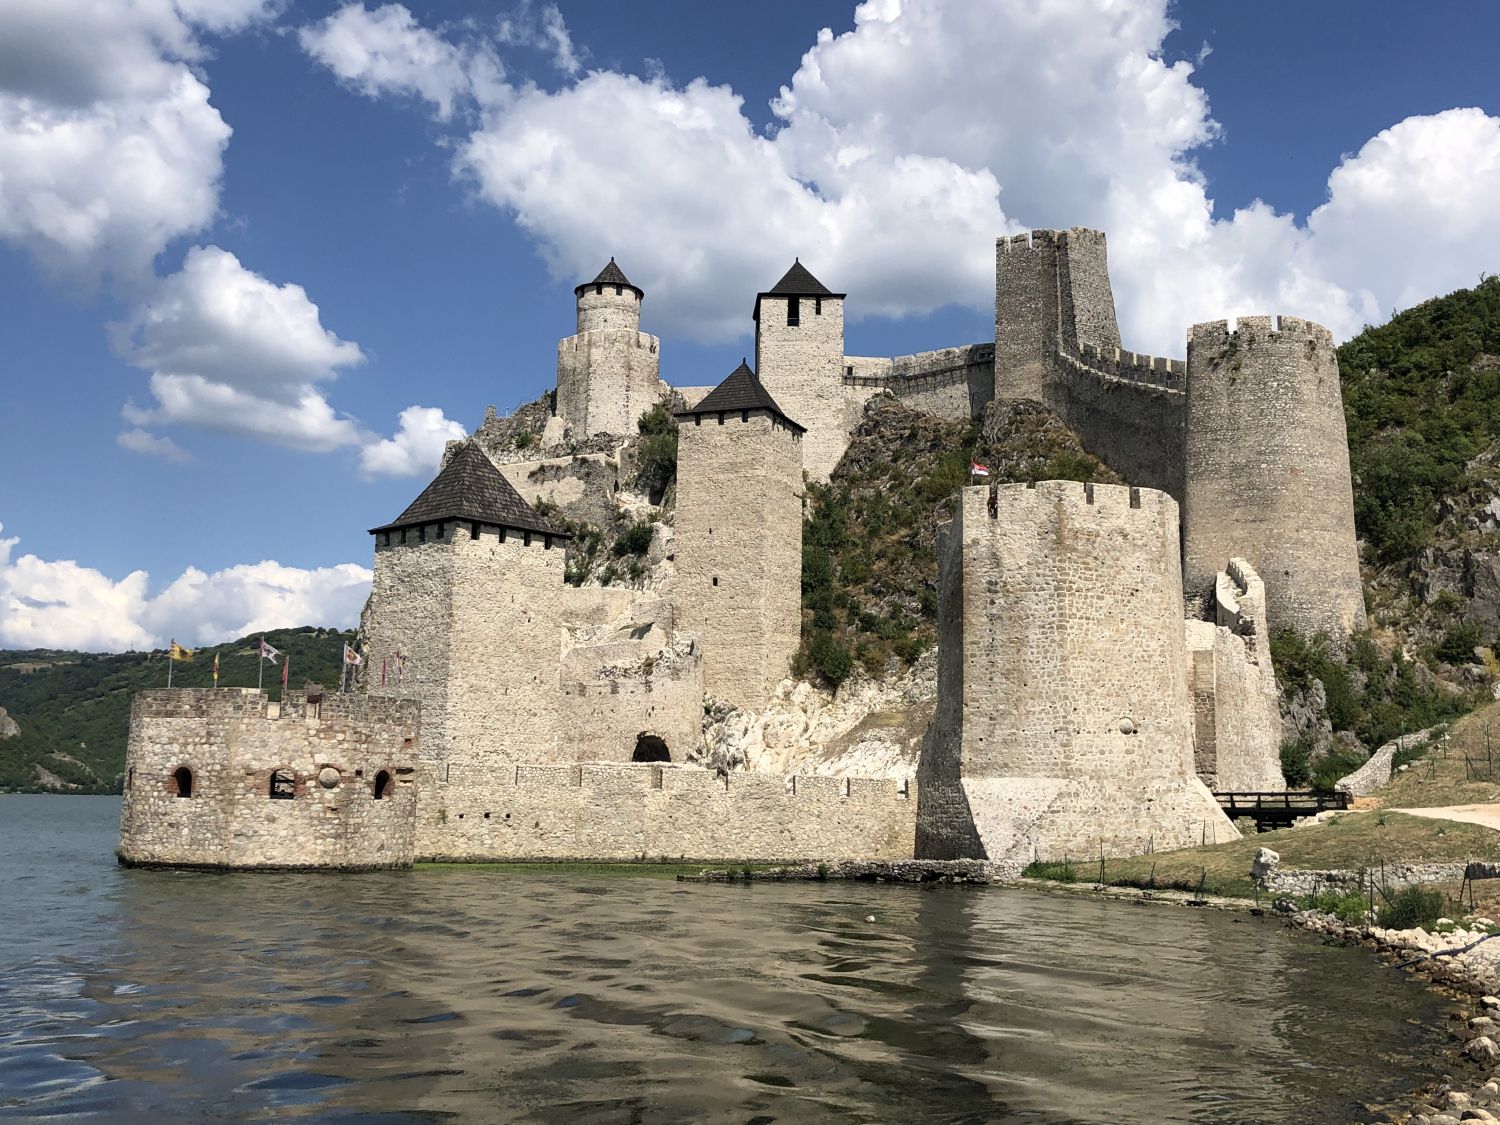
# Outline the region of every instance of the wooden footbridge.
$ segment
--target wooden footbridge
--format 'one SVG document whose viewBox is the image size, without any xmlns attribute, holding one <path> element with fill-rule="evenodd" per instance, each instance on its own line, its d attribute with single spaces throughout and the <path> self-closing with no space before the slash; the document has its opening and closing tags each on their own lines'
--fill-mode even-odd
<svg viewBox="0 0 1500 1125">
<path fill-rule="evenodd" d="M 1350 796 L 1341 792 L 1321 792 L 1310 790 L 1289 790 L 1260 792 L 1217 792 L 1213 794 L 1230 820 L 1247 817 L 1255 820 L 1257 832 L 1289 827 L 1298 819 L 1329 810 L 1341 810 L 1349 808 Z"/>
</svg>

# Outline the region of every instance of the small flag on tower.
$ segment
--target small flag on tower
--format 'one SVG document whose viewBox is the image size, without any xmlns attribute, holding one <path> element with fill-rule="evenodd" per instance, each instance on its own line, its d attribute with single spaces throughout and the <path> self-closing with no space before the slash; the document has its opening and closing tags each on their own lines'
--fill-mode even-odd
<svg viewBox="0 0 1500 1125">
<path fill-rule="evenodd" d="M 215 651 L 212 671 L 214 686 L 217 687 L 220 673 L 219 658 L 219 653 Z"/>
<path fill-rule="evenodd" d="M 971 474 L 977 477 L 987 477 L 990 472 L 988 467 L 977 462 L 971 462 Z"/>
<path fill-rule="evenodd" d="M 174 661 L 192 661 L 194 657 L 194 650 L 183 647 L 178 644 L 173 640 L 170 644 L 169 658 Z"/>
</svg>

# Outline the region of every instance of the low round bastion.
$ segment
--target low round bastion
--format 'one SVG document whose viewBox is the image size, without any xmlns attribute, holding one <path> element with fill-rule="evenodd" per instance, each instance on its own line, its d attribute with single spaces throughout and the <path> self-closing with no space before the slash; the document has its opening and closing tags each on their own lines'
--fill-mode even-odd
<svg viewBox="0 0 1500 1125">
<path fill-rule="evenodd" d="M 416 701 L 327 693 L 312 685 L 272 704 L 264 691 L 237 688 L 159 690 L 137 693 L 131 709 L 118 858 L 123 865 L 285 870 L 374 870 L 411 866 L 416 818 L 416 769 L 420 732 L 420 706 Z"/>
</svg>

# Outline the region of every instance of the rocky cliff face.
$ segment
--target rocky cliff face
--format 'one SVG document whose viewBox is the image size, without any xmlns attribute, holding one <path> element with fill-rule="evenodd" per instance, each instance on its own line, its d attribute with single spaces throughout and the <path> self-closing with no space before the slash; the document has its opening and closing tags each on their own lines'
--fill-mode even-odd
<svg viewBox="0 0 1500 1125">
<path fill-rule="evenodd" d="M 0 706 L 0 741 L 20 736 L 21 731 L 19 725 L 9 716 L 4 708 Z"/>
</svg>

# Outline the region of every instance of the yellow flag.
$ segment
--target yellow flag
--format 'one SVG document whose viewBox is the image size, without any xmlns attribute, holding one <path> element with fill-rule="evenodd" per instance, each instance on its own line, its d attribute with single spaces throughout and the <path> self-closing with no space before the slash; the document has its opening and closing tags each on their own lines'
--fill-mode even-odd
<svg viewBox="0 0 1500 1125">
<path fill-rule="evenodd" d="M 194 657 L 194 651 L 179 645 L 175 641 L 171 643 L 170 652 L 170 659 L 174 661 L 192 661 Z"/>
</svg>

